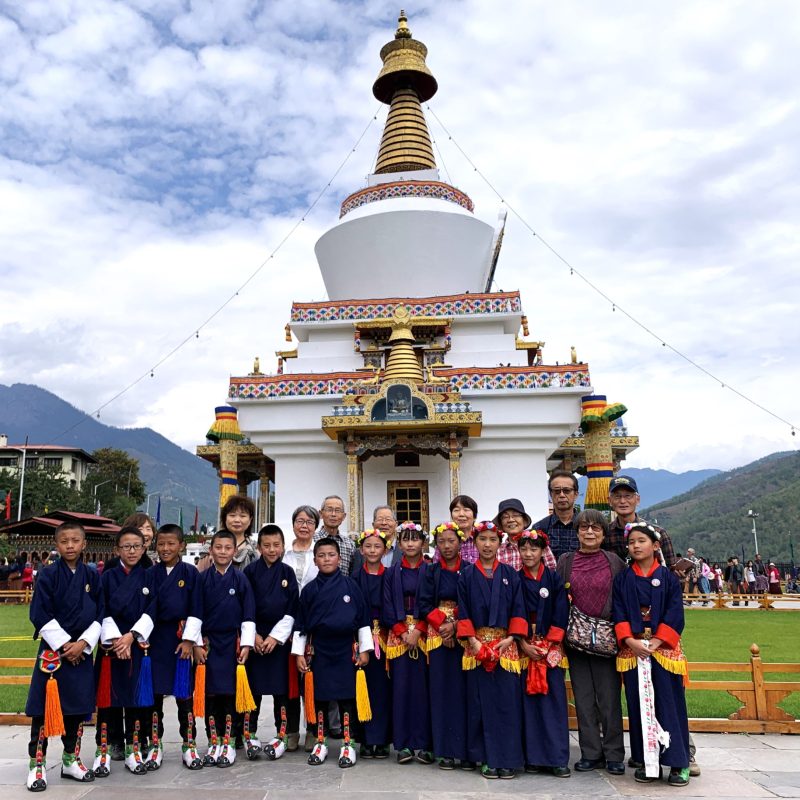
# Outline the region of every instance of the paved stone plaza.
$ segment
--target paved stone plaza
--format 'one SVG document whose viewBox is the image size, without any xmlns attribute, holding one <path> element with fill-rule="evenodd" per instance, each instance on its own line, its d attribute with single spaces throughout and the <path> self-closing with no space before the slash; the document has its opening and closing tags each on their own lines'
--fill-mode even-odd
<svg viewBox="0 0 800 800">
<path fill-rule="evenodd" d="M 161 770 L 138 778 L 126 772 L 121 762 L 114 762 L 111 777 L 83 785 L 59 778 L 60 741 L 51 742 L 53 759 L 48 771 L 49 786 L 45 796 L 54 800 L 90 799 L 140 800 L 146 790 L 148 799 L 207 800 L 220 795 L 241 800 L 313 800 L 343 796 L 357 800 L 459 800 L 463 798 L 498 798 L 512 796 L 520 798 L 665 797 L 732 799 L 761 798 L 800 798 L 800 737 L 775 735 L 715 734 L 694 734 L 703 775 L 685 788 L 672 788 L 664 782 L 646 785 L 635 783 L 630 769 L 624 777 L 613 778 L 604 772 L 575 773 L 568 779 L 524 774 L 511 781 L 486 781 L 476 773 L 440 771 L 436 766 L 409 765 L 400 767 L 395 761 L 364 761 L 348 771 L 337 768 L 335 758 L 318 767 L 307 766 L 303 752 L 287 754 L 279 762 L 240 760 L 229 770 L 214 768 L 189 773 L 179 762 L 179 748 L 173 731 L 167 728 L 167 755 Z M 27 769 L 26 747 L 29 730 L 22 727 L 0 727 L 0 796 L 5 800 L 32 797 L 23 785 Z M 84 739 L 86 750 L 92 752 L 93 729 L 88 729 Z M 578 759 L 577 737 L 572 733 L 572 762 Z M 338 743 L 333 743 L 332 756 L 338 753 Z"/>
</svg>

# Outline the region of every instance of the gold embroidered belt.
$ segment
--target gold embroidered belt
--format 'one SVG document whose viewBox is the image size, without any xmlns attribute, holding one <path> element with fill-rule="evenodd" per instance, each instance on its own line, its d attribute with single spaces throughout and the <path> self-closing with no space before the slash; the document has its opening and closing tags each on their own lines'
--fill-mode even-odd
<svg viewBox="0 0 800 800">
<path fill-rule="evenodd" d="M 425 655 L 427 651 L 426 637 L 423 634 L 415 647 L 409 648 L 407 644 L 394 631 L 390 629 L 387 637 L 385 649 L 387 660 L 391 660 L 399 657 L 408 652 L 410 658 L 417 659 L 421 650 Z M 406 632 L 410 632 L 414 630 L 418 622 L 416 618 L 411 615 L 407 615 L 405 619 Z"/>
<path fill-rule="evenodd" d="M 456 601 L 452 600 L 442 600 L 437 608 L 446 616 L 446 622 L 450 622 L 454 621 L 454 612 L 457 607 Z M 442 646 L 443 641 L 438 631 L 431 629 L 427 638 L 426 649 L 428 653 Z"/>
</svg>

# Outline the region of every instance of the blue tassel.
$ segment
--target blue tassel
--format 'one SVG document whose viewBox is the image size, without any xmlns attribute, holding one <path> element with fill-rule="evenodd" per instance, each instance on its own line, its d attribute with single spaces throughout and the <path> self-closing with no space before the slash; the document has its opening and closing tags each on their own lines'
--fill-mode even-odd
<svg viewBox="0 0 800 800">
<path fill-rule="evenodd" d="M 190 678 L 191 670 L 191 659 L 186 659 L 179 656 L 177 657 L 172 694 L 175 698 L 180 700 L 187 699 L 191 696 Z"/>
<path fill-rule="evenodd" d="M 146 649 L 141 662 L 138 680 L 136 688 L 136 703 L 137 707 L 148 707 L 153 706 L 154 702 L 151 659 Z"/>
</svg>

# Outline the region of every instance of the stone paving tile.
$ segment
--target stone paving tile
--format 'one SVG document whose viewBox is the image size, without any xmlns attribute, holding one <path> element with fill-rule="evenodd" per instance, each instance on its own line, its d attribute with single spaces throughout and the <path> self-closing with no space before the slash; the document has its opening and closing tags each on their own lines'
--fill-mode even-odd
<svg viewBox="0 0 800 800">
<path fill-rule="evenodd" d="M 618 785 L 620 794 L 629 797 L 646 797 L 651 798 L 674 797 L 679 794 L 681 798 L 698 797 L 711 797 L 717 799 L 722 796 L 728 796 L 742 798 L 765 798 L 774 797 L 774 794 L 755 782 L 753 778 L 754 773 L 739 773 L 732 771 L 718 771 L 706 770 L 701 777 L 691 779 L 687 787 L 680 788 L 669 785 L 666 780 L 645 784 L 636 783 L 631 775 L 625 782 Z"/>
<path fill-rule="evenodd" d="M 778 796 L 782 798 L 800 798 L 800 769 L 793 772 L 780 772 L 760 773 L 753 777 L 753 780 Z"/>
</svg>

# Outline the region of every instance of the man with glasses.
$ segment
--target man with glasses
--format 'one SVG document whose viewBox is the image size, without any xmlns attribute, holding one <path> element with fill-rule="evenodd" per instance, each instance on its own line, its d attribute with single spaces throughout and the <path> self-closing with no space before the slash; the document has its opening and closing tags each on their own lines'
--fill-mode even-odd
<svg viewBox="0 0 800 800">
<path fill-rule="evenodd" d="M 334 539 L 338 542 L 340 550 L 340 559 L 339 568 L 343 575 L 349 576 L 352 570 L 354 554 L 356 550 L 354 542 L 349 536 L 340 534 L 340 527 L 346 517 L 344 502 L 342 498 L 336 495 L 330 495 L 325 498 L 321 504 L 320 513 L 322 524 L 320 528 L 314 536 L 314 542 L 326 537 Z"/>
<path fill-rule="evenodd" d="M 398 545 L 396 532 L 398 521 L 392 508 L 387 505 L 379 505 L 373 510 L 372 527 L 384 533 L 386 537 L 386 548 L 384 554 L 381 558 L 381 562 L 386 569 L 402 559 L 402 552 Z M 353 558 L 352 573 L 354 576 L 363 566 L 363 556 L 357 547 Z"/>
<path fill-rule="evenodd" d="M 574 474 L 566 470 L 555 470 L 549 475 L 548 488 L 552 501 L 553 513 L 535 523 L 533 529 L 542 530 L 547 534 L 552 552 L 556 560 L 564 553 L 574 552 L 578 550 L 579 544 L 574 522 L 576 517 L 575 504 L 578 494 L 578 482 Z"/>
</svg>

